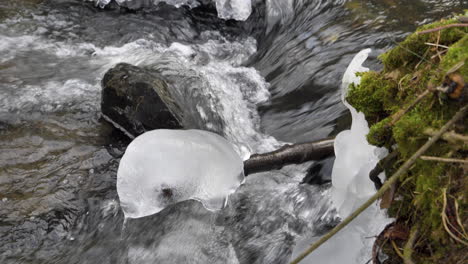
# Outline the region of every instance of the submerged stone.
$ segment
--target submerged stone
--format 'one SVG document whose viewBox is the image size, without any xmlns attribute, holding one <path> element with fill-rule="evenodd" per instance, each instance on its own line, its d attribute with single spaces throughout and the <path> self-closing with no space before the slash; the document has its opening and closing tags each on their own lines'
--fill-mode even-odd
<svg viewBox="0 0 468 264">
<path fill-rule="evenodd" d="M 132 138 L 150 130 L 164 128 L 181 128 L 180 117 L 180 112 L 176 111 L 177 106 L 173 102 L 169 94 L 167 85 L 161 76 L 153 72 L 128 64 L 122 63 L 117 65 L 106 73 L 102 81 L 102 88 L 101 110 L 104 118 Z"/>
</svg>

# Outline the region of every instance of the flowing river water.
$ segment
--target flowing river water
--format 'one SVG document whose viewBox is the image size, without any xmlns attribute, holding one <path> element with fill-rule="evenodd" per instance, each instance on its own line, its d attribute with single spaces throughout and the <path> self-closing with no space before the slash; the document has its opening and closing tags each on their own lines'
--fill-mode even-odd
<svg viewBox="0 0 468 264">
<path fill-rule="evenodd" d="M 319 236 L 339 221 L 329 199 L 329 184 L 332 159 L 288 167 L 281 170 L 251 175 L 231 197 L 227 207 L 217 213 L 208 211 L 196 201 L 186 201 L 167 208 L 156 215 L 124 221 L 116 190 L 116 172 L 120 158 L 130 140 L 100 117 L 100 82 L 105 72 L 119 62 L 150 67 L 162 73 L 178 91 L 193 90 L 181 107 L 192 113 L 197 127 L 221 131 L 237 148 L 248 153 L 271 151 L 286 142 L 303 142 L 333 136 L 350 125 L 349 115 L 340 100 L 341 77 L 354 54 L 364 48 L 374 49 L 367 66 L 373 69 L 380 67 L 376 57 L 420 25 L 460 12 L 468 7 L 468 0 L 279 0 L 253 1 L 252 13 L 246 21 L 222 20 L 209 0 L 194 7 L 176 7 L 162 3 L 137 10 L 129 10 L 112 3 L 102 9 L 87 0 L 0 0 L 0 263 L 287 263 L 299 238 L 305 235 Z"/>
</svg>

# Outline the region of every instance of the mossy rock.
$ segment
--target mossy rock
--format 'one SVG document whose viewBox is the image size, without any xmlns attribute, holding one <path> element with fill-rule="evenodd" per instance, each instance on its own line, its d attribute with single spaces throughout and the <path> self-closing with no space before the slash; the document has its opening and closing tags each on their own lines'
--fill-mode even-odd
<svg viewBox="0 0 468 264">
<path fill-rule="evenodd" d="M 410 35 L 396 47 L 380 56 L 385 68 L 385 71 L 389 72 L 398 68 L 405 68 L 411 70 L 416 64 L 420 62 L 422 57 L 433 47 L 425 43 L 439 44 L 440 45 L 449 46 L 460 40 L 462 38 L 468 33 L 468 29 L 466 27 L 458 28 L 448 28 L 434 33 L 422 34 L 418 34 L 418 32 L 443 26 L 451 24 L 457 23 L 457 19 L 449 19 L 420 27 L 416 32 Z M 437 41 L 438 37 L 440 41 Z M 440 32 L 440 39 L 439 37 L 439 33 Z"/>
</svg>

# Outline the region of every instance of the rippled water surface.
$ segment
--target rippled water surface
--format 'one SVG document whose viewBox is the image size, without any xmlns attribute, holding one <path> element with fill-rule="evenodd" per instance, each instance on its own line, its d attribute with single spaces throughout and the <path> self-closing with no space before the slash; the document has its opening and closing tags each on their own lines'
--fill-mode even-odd
<svg viewBox="0 0 468 264">
<path fill-rule="evenodd" d="M 101 10 L 86 0 L 0 0 L 0 263 L 287 263 L 296 238 L 305 233 L 321 234 L 336 223 L 336 216 L 329 204 L 328 185 L 316 185 L 329 181 L 331 159 L 249 176 L 245 184 L 233 195 L 227 207 L 216 214 L 208 211 L 195 201 L 186 201 L 167 208 L 159 214 L 124 222 L 115 188 L 118 162 L 129 140 L 100 118 L 100 82 L 105 72 L 120 61 L 147 67 L 162 73 L 179 93 L 181 102 L 193 127 L 217 131 L 246 153 L 271 151 L 286 142 L 303 142 L 332 136 L 349 125 L 348 115 L 340 102 L 339 88 L 342 74 L 353 56 L 364 47 L 374 49 L 368 66 L 375 69 L 380 67 L 375 57 L 418 26 L 468 8 L 468 1 L 430 0 L 279 0 L 253 1 L 253 12 L 245 22 L 218 19 L 215 7 L 207 1 L 193 9 L 162 4 L 140 10 L 128 10 L 112 4 Z M 300 184 L 304 177 L 312 184 Z"/>
</svg>

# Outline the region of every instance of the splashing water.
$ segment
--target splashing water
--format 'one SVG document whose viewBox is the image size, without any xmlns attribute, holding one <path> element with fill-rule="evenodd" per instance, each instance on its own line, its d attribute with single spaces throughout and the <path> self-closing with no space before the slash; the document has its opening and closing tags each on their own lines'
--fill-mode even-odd
<svg viewBox="0 0 468 264">
<path fill-rule="evenodd" d="M 349 124 L 340 99 L 340 79 L 351 59 L 360 49 L 370 47 L 380 53 L 393 45 L 389 35 L 399 40 L 419 25 L 467 8 L 466 1 L 407 1 L 279 0 L 251 1 L 253 11 L 244 23 L 219 18 L 212 0 L 168 0 L 154 7 L 154 0 L 117 1 L 101 10 L 82 0 L 15 0 L 0 2 L 0 156 L 0 264 L 30 263 L 131 264 L 145 263 L 287 263 L 298 238 L 312 234 L 297 246 L 306 246 L 337 222 L 337 213 L 331 203 L 337 196 L 329 185 L 300 184 L 309 171 L 310 163 L 252 175 L 230 196 L 227 207 L 215 212 L 207 210 L 200 202 L 192 200 L 176 203 L 151 216 L 127 220 L 126 229 L 122 230 L 124 216 L 117 203 L 116 180 L 118 162 L 128 142 L 100 118 L 100 81 L 107 70 L 120 62 L 153 69 L 167 78 L 186 114 L 188 127 L 212 131 L 225 137 L 245 159 L 249 154 L 273 150 L 282 145 L 276 139 L 286 142 L 302 142 L 333 136 Z M 369 213 L 360 215 L 355 226 L 345 230 L 313 255 L 314 263 L 366 263 L 372 239 L 363 239 L 363 232 L 370 237 L 378 232 L 378 226 L 368 224 L 388 221 L 375 204 Z M 326 181 L 331 173 L 332 159 L 328 159 L 316 175 Z M 342 204 L 340 216 L 346 216 L 342 210 L 359 204 L 360 196 L 350 204 Z M 377 67 L 375 57 L 371 56 L 370 66 Z M 100 0 L 104 5 L 113 1 Z M 231 4 L 238 1 L 218 1 Z M 115 8 L 118 3 L 127 8 Z"/>
</svg>

